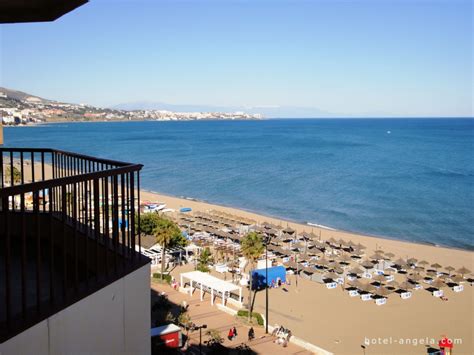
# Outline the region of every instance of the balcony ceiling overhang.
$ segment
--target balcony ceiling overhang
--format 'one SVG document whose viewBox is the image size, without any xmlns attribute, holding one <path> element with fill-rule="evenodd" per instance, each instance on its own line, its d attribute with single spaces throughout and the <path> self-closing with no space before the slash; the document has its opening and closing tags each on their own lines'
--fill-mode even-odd
<svg viewBox="0 0 474 355">
<path fill-rule="evenodd" d="M 53 21 L 67 13 L 88 2 L 88 0 L 0 0 L 0 23 L 40 22 Z"/>
</svg>

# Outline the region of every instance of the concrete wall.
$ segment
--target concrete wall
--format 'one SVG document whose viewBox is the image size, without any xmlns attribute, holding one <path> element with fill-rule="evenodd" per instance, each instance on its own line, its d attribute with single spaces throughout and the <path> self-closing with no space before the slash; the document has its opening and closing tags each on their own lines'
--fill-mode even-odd
<svg viewBox="0 0 474 355">
<path fill-rule="evenodd" d="M 0 355 L 43 354 L 151 354 L 150 333 L 151 320 L 150 303 L 150 268 L 149 264 L 132 273 L 80 301 L 0 345 Z"/>
</svg>

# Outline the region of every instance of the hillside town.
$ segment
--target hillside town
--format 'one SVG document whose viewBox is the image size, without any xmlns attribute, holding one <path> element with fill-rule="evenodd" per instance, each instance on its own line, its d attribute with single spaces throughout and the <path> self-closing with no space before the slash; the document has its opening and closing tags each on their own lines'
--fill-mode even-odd
<svg viewBox="0 0 474 355">
<path fill-rule="evenodd" d="M 243 112 L 177 112 L 165 110 L 124 110 L 105 108 L 100 108 L 85 104 L 74 104 L 48 100 L 21 92 L 2 88 L 0 88 L 0 118 L 4 125 L 21 125 L 54 122 L 77 121 L 140 121 L 145 120 L 168 121 L 195 120 L 256 120 L 264 118 L 261 114 L 255 114 Z"/>
</svg>

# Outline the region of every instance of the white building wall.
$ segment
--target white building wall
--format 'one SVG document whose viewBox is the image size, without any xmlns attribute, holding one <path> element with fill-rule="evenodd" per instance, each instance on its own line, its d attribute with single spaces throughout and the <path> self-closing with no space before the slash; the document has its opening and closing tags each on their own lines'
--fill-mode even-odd
<svg viewBox="0 0 474 355">
<path fill-rule="evenodd" d="M 151 322 L 150 301 L 150 265 L 148 264 L 132 273 L 67 308 L 0 345 L 0 355 L 43 354 L 54 355 L 59 354 L 151 354 L 150 333 Z"/>
</svg>

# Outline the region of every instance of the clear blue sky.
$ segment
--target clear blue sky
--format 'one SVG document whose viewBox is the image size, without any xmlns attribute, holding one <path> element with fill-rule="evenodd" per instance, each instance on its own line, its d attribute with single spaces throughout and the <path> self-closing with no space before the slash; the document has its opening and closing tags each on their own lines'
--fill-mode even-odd
<svg viewBox="0 0 474 355">
<path fill-rule="evenodd" d="M 137 101 L 157 101 L 178 104 L 240 105 L 251 106 L 292 106 L 315 107 L 328 112 L 357 115 L 472 116 L 473 91 L 472 24 L 473 8 L 470 0 L 354 0 L 350 1 L 246 0 L 146 0 L 93 0 L 87 4 L 53 23 L 1 25 L 1 40 L 0 85 L 53 99 L 105 106 Z"/>
</svg>

